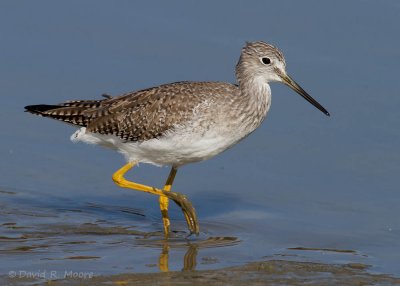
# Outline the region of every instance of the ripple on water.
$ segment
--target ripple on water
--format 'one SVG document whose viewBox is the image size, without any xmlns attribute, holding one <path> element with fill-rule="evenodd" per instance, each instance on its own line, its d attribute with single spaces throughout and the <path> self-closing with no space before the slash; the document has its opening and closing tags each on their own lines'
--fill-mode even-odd
<svg viewBox="0 0 400 286">
<path fill-rule="evenodd" d="M 119 273 L 129 265 L 133 265 L 136 270 L 147 265 L 156 265 L 160 271 L 168 271 L 172 266 L 175 270 L 178 264 L 185 270 L 195 270 L 198 259 L 202 265 L 210 265 L 218 263 L 220 259 L 211 255 L 198 258 L 198 249 L 220 248 L 234 246 L 240 243 L 240 239 L 232 236 L 219 236 L 220 233 L 230 233 L 231 226 L 214 222 L 210 223 L 202 222 L 202 230 L 199 236 L 192 235 L 188 236 L 185 220 L 174 220 L 173 224 L 175 229 L 168 240 L 165 239 L 159 217 L 148 216 L 143 210 L 128 207 L 76 201 L 68 199 L 41 197 L 32 193 L 28 194 L 22 192 L 0 192 L 2 206 L 0 213 L 0 242 L 5 242 L 0 245 L 0 253 L 5 254 L 11 263 L 0 263 L 1 272 L 7 271 L 11 267 L 26 267 L 43 268 L 46 261 L 55 262 L 54 267 L 69 268 L 77 267 L 84 268 L 89 266 L 102 272 L 105 265 L 113 265 L 111 273 Z M 31 266 L 23 266 L 25 261 L 29 261 Z M 175 260 L 183 254 L 183 259 Z M 123 255 L 128 252 L 136 255 Z"/>
<path fill-rule="evenodd" d="M 6 273 L 11 269 L 43 269 L 51 261 L 54 270 L 65 269 L 93 269 L 98 274 L 114 274 L 130 272 L 146 272 L 180 270 L 186 271 L 202 269 L 211 269 L 234 265 L 231 261 L 243 261 L 241 256 L 235 256 L 237 252 L 243 253 L 243 249 L 249 246 L 244 232 L 239 230 L 236 226 L 216 221 L 209 222 L 202 220 L 200 236 L 188 235 L 185 219 L 173 220 L 173 231 L 169 239 L 165 240 L 159 217 L 152 217 L 142 210 L 123 206 L 55 198 L 45 198 L 22 192 L 0 192 L 1 203 L 0 214 L 0 243 L 0 252 L 6 260 L 0 263 L 0 273 Z M 341 259 L 347 255 L 357 256 L 361 254 L 352 250 L 328 248 L 317 248 L 300 246 L 277 250 L 281 253 L 263 259 L 309 260 L 309 252 L 314 253 L 323 252 L 324 256 L 334 255 L 333 259 Z M 363 264 L 352 264 L 353 268 L 363 269 Z M 223 234 L 239 234 L 243 236 L 232 236 Z M 259 259 L 264 258 L 260 252 Z M 305 259 L 300 256 L 306 254 Z M 267 243 L 265 247 L 269 252 Z"/>
</svg>

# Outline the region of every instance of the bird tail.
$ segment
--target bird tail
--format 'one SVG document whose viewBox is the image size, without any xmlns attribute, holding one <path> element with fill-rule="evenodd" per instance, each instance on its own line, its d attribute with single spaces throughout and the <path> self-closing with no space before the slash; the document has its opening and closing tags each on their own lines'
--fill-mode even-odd
<svg viewBox="0 0 400 286">
<path fill-rule="evenodd" d="M 45 105 L 45 104 L 25 106 L 25 111 L 40 116 L 52 118 L 58 120 L 75 125 L 86 127 L 89 122 L 91 117 L 85 115 L 85 111 L 90 110 L 89 104 L 77 103 L 75 104 L 70 102 L 66 102 L 68 103 L 57 105 Z"/>
<path fill-rule="evenodd" d="M 46 116 L 46 112 L 50 110 L 54 110 L 62 107 L 63 106 L 55 105 L 48 105 L 43 104 L 39 105 L 33 105 L 25 106 L 25 112 L 29 112 L 36 115 Z"/>
</svg>

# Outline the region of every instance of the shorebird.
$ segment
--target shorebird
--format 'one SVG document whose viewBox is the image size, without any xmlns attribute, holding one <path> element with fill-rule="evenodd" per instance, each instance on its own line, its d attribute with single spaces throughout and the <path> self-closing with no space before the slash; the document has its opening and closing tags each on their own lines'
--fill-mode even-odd
<svg viewBox="0 0 400 286">
<path fill-rule="evenodd" d="M 237 83 L 184 81 L 166 84 L 113 97 L 106 95 L 101 100 L 74 100 L 55 105 L 31 105 L 25 107 L 26 111 L 34 114 L 59 120 L 80 127 L 71 137 L 71 141 L 78 141 L 105 146 L 118 151 L 125 156 L 128 163 L 114 173 L 112 178 L 118 186 L 158 195 L 163 222 L 164 233 L 167 238 L 170 231 L 170 222 L 168 214 L 169 198 L 174 201 L 182 208 L 190 233 L 199 234 L 199 226 L 195 210 L 189 200 L 182 194 L 170 191 L 178 168 L 186 164 L 205 160 L 211 158 L 233 146 L 254 131 L 266 117 L 271 105 L 271 95 L 270 82 L 282 82 L 291 88 L 326 115 L 330 113 L 306 92 L 287 74 L 285 60 L 281 51 L 272 45 L 259 41 L 257 42 L 248 42 L 242 49 L 236 68 Z M 129 181 L 124 178 L 125 173 L 138 163 L 147 163 L 160 166 L 165 164 L 172 167 L 164 188 L 161 189 Z"/>
</svg>

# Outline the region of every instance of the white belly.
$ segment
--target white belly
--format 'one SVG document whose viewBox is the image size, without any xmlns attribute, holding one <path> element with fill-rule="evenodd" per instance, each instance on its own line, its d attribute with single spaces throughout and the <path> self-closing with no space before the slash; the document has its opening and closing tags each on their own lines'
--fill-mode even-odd
<svg viewBox="0 0 400 286">
<path fill-rule="evenodd" d="M 123 154 L 127 161 L 148 163 L 156 165 L 170 165 L 178 167 L 189 163 L 196 162 L 208 159 L 224 151 L 235 144 L 244 137 L 238 134 L 229 136 L 225 136 L 212 131 L 201 134 L 197 134 L 182 132 L 168 134 L 159 139 L 153 139 L 142 142 L 125 142 L 120 138 L 110 135 L 103 135 L 95 133 L 87 132 L 84 126 L 71 136 L 71 140 L 75 142 L 80 141 L 92 144 L 96 144 L 116 150 Z"/>
</svg>

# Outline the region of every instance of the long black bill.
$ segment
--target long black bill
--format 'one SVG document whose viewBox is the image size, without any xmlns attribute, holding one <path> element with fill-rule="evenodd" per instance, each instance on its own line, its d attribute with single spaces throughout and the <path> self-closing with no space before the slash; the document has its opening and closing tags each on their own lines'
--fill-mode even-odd
<svg viewBox="0 0 400 286">
<path fill-rule="evenodd" d="M 283 82 L 295 91 L 300 95 L 306 100 L 325 114 L 325 115 L 330 116 L 330 113 L 321 105 L 314 99 L 304 90 L 303 90 L 301 86 L 296 83 L 292 78 L 285 74 L 279 73 L 280 77 L 282 78 Z"/>
</svg>

